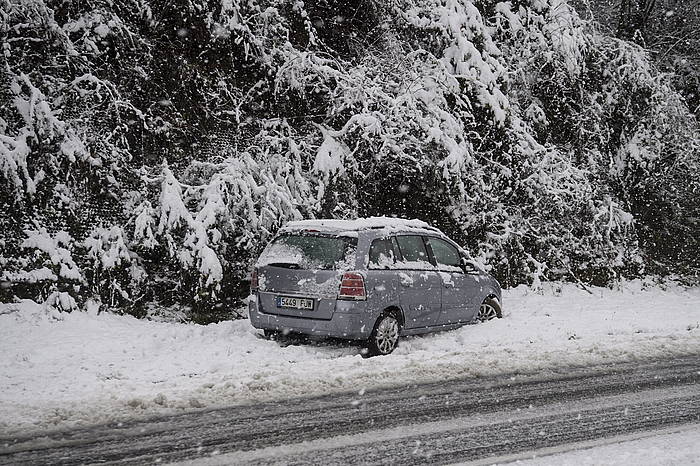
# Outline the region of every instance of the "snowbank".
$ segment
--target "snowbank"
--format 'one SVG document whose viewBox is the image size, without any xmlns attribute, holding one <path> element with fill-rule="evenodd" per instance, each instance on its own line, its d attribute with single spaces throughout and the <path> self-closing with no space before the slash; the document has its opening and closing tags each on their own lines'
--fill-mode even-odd
<svg viewBox="0 0 700 466">
<path fill-rule="evenodd" d="M 364 360 L 355 346 L 323 343 L 286 346 L 265 339 L 244 320 L 204 326 L 156 322 L 106 314 L 51 312 L 31 302 L 0 305 L 0 436 L 17 431 L 92 423 L 130 417 L 288 397 L 466 376 L 481 376 L 515 372 L 545 372 L 592 363 L 633 360 L 681 354 L 700 354 L 700 289 L 644 289 L 640 283 L 631 282 L 616 290 L 593 288 L 593 295 L 569 285 L 548 286 L 544 295 L 537 295 L 522 287 L 504 292 L 506 318 L 438 334 L 402 339 L 396 354 Z"/>
<path fill-rule="evenodd" d="M 642 465 L 649 466 L 682 465 L 700 465 L 700 428 L 696 425 L 682 427 L 674 428 L 659 432 L 645 432 L 622 437 L 601 440 L 587 444 L 579 445 L 577 449 L 557 453 L 558 449 L 572 448 L 568 445 L 552 449 L 541 456 L 534 454 L 531 459 L 504 463 L 519 466 L 596 466 L 600 465 L 613 466 Z"/>
</svg>

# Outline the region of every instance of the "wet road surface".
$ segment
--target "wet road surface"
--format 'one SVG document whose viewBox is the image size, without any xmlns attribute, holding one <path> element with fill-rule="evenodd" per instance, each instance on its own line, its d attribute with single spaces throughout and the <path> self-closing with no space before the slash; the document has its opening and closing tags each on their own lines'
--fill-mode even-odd
<svg viewBox="0 0 700 466">
<path fill-rule="evenodd" d="M 0 464 L 80 464 L 91 463 L 146 464 L 180 462 L 196 464 L 418 464 L 469 461 L 487 462 L 492 459 L 580 442 L 691 424 L 700 424 L 700 354 L 668 360 L 644 361 L 534 375 L 513 375 L 484 379 L 473 378 L 383 389 L 333 395 L 211 410 L 151 419 L 45 433 L 24 437 L 0 438 Z"/>
</svg>

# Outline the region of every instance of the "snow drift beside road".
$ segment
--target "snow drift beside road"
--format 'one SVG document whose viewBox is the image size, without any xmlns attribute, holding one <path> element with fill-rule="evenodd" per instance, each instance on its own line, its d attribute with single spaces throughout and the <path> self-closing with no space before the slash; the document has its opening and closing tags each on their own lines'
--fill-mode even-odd
<svg viewBox="0 0 700 466">
<path fill-rule="evenodd" d="M 700 354 L 700 289 L 684 290 L 680 288 L 642 290 L 640 282 L 631 282 L 614 291 L 594 287 L 592 295 L 569 284 L 549 286 L 544 295 L 534 294 L 523 287 L 503 292 L 506 318 L 443 333 L 402 339 L 398 350 L 391 356 L 363 359 L 357 347 L 338 344 L 281 345 L 264 339 L 247 321 L 232 321 L 207 326 L 153 322 L 109 314 L 59 313 L 30 302 L 0 305 L 0 436 L 17 431 L 93 423 L 130 417 L 337 391 L 358 390 L 392 384 L 427 381 L 458 377 L 563 370 L 572 366 L 684 354 Z"/>
<path fill-rule="evenodd" d="M 512 462 L 504 462 L 503 465 L 520 466 L 622 466 L 635 465 L 656 466 L 683 465 L 687 466 L 700 464 L 700 445 L 697 440 L 700 436 L 700 425 L 690 425 L 670 428 L 663 431 L 636 433 L 625 436 L 609 438 L 575 445 L 565 445 L 548 449 L 554 451 L 535 452 L 531 458 Z M 565 450 L 560 452 L 556 450 Z"/>
</svg>

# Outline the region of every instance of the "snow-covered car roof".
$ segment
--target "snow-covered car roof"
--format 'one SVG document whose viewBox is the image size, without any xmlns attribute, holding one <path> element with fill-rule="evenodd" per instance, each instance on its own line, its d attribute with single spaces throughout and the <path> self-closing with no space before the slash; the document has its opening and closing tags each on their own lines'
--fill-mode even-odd
<svg viewBox="0 0 700 466">
<path fill-rule="evenodd" d="M 360 218 L 352 220 L 324 219 L 320 219 L 296 221 L 289 222 L 282 227 L 281 231 L 285 232 L 301 230 L 316 230 L 330 232 L 354 232 L 371 229 L 409 230 L 413 231 L 422 230 L 425 232 L 443 234 L 440 230 L 418 219 L 405 219 L 381 216 L 383 217 L 376 217 Z"/>
</svg>

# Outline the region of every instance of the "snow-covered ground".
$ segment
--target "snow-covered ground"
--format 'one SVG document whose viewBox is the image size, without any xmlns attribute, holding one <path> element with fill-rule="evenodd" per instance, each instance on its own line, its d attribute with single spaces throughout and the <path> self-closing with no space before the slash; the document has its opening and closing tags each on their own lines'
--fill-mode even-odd
<svg viewBox="0 0 700 466">
<path fill-rule="evenodd" d="M 639 282 L 629 282 L 617 290 L 592 288 L 592 295 L 571 285 L 549 285 L 542 296 L 523 287 L 503 292 L 506 318 L 479 325 L 467 326 L 454 331 L 403 339 L 397 351 L 391 356 L 363 359 L 355 346 L 321 343 L 286 346 L 265 339 L 246 321 L 234 321 L 206 326 L 155 322 L 108 314 L 95 315 L 85 312 L 59 313 L 31 303 L 0 305 L 0 433 L 84 424 L 131 417 L 281 398 L 467 376 L 479 376 L 513 372 L 534 373 L 603 362 L 626 361 L 679 354 L 700 354 L 700 289 L 658 288 L 645 289 Z"/>
<path fill-rule="evenodd" d="M 646 432 L 619 438 L 607 439 L 590 443 L 586 445 L 577 445 L 575 449 L 568 445 L 561 448 L 572 448 L 564 452 L 557 452 L 555 448 L 545 454 L 533 455 L 530 459 L 504 463 L 509 465 L 526 466 L 595 466 L 601 465 L 614 466 L 643 465 L 647 466 L 700 465 L 700 426 L 692 425 L 670 429 L 662 432 Z"/>
</svg>

